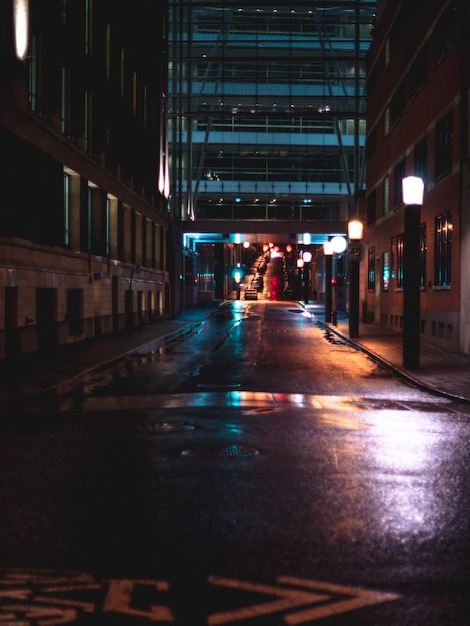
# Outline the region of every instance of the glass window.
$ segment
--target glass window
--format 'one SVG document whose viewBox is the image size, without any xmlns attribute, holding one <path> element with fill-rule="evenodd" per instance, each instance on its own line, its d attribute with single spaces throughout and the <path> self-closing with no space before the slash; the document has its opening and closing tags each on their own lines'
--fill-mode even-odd
<svg viewBox="0 0 470 626">
<path fill-rule="evenodd" d="M 172 162 L 172 210 L 184 219 L 267 219 L 318 219 L 318 212 L 302 202 L 305 197 L 321 197 L 325 206 L 337 204 L 363 185 L 361 168 L 354 167 L 364 159 L 366 74 L 365 59 L 370 43 L 376 3 L 284 3 L 274 8 L 268 3 L 257 5 L 174 0 L 169 5 L 169 107 L 170 113 L 169 152 Z M 373 133 L 366 148 L 371 156 L 374 150 L 375 137 Z M 197 204 L 187 197 L 192 188 L 197 190 Z M 374 89 L 374 76 L 368 79 L 368 92 Z M 235 201 L 243 188 L 243 203 Z M 217 203 L 223 197 L 224 205 Z"/>
<path fill-rule="evenodd" d="M 404 114 L 405 110 L 406 102 L 406 83 L 404 79 L 398 87 L 395 92 L 392 98 L 390 112 L 392 125 L 396 124 L 400 117 Z"/>
<path fill-rule="evenodd" d="M 389 254 L 387 251 L 383 253 L 382 264 L 382 287 L 383 291 L 388 291 L 390 278 Z"/>
<path fill-rule="evenodd" d="M 399 207 L 403 202 L 402 185 L 402 181 L 405 175 L 405 160 L 403 160 L 394 168 L 394 206 Z"/>
<path fill-rule="evenodd" d="M 386 67 L 389 65 L 390 61 L 390 40 L 388 37 L 385 41 L 384 48 L 384 66 Z"/>
<path fill-rule="evenodd" d="M 64 202 L 64 229 L 63 242 L 66 247 L 70 244 L 70 215 L 71 211 L 70 182 L 70 176 L 64 173 L 63 177 L 63 181 L 64 187 L 63 186 Z"/>
<path fill-rule="evenodd" d="M 427 138 L 425 138 L 416 145 L 414 153 L 414 158 L 415 176 L 420 177 L 423 181 L 425 189 L 427 186 L 427 167 L 428 159 Z"/>
<path fill-rule="evenodd" d="M 447 287 L 451 285 L 452 263 L 452 231 L 453 229 L 451 212 L 449 211 L 435 218 L 435 246 L 434 281 L 435 285 L 440 286 Z"/>
<path fill-rule="evenodd" d="M 390 208 L 389 201 L 390 194 L 389 185 L 390 181 L 388 176 L 386 176 L 384 180 L 383 194 L 384 206 L 384 214 L 388 214 Z"/>
<path fill-rule="evenodd" d="M 376 151 L 376 138 L 377 134 L 375 128 L 371 130 L 371 131 L 367 137 L 366 148 L 366 158 L 368 159 L 372 157 L 375 153 Z"/>
<path fill-rule="evenodd" d="M 385 138 L 389 134 L 390 130 L 390 108 L 391 107 L 387 106 L 384 113 L 384 134 Z"/>
<path fill-rule="evenodd" d="M 368 248 L 368 290 L 375 290 L 375 247 Z"/>
<path fill-rule="evenodd" d="M 428 65 L 429 57 L 428 44 L 426 43 L 415 59 L 411 66 L 409 74 L 409 97 L 411 101 L 426 83 L 428 78 Z"/>
<path fill-rule="evenodd" d="M 376 220 L 376 194 L 375 190 L 368 195 L 367 200 L 367 226 L 374 224 Z"/>
<path fill-rule="evenodd" d="M 452 114 L 450 113 L 437 124 L 435 132 L 436 136 L 435 155 L 436 170 L 435 172 L 436 178 L 443 176 L 451 171 L 452 167 L 452 153 L 453 143 L 452 120 Z"/>
<path fill-rule="evenodd" d="M 403 287 L 404 265 L 404 233 L 400 233 L 396 239 L 396 250 L 397 276 L 396 274 L 397 282 L 397 288 L 402 289 Z"/>
<path fill-rule="evenodd" d="M 437 66 L 445 57 L 453 46 L 455 38 L 456 22 L 456 16 L 458 13 L 453 7 L 449 7 L 442 16 L 435 29 L 434 36 L 434 61 Z"/>
<path fill-rule="evenodd" d="M 427 250 L 427 244 L 426 223 L 420 225 L 420 244 L 419 265 L 420 287 L 426 287 L 427 274 L 426 272 Z"/>
</svg>

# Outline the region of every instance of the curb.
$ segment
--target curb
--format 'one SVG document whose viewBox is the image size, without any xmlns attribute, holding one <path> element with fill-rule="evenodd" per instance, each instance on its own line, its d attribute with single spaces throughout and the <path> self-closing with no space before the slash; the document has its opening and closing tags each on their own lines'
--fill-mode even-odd
<svg viewBox="0 0 470 626">
<path fill-rule="evenodd" d="M 453 401 L 470 404 L 470 399 L 452 393 L 437 389 L 423 382 L 406 371 L 391 363 L 366 347 L 358 341 L 351 338 L 335 328 L 324 322 L 317 320 L 318 325 L 319 325 L 340 337 L 345 341 L 357 349 L 367 354 L 373 360 L 390 371 L 395 375 L 411 385 L 419 389 L 438 396 L 446 398 Z"/>
</svg>

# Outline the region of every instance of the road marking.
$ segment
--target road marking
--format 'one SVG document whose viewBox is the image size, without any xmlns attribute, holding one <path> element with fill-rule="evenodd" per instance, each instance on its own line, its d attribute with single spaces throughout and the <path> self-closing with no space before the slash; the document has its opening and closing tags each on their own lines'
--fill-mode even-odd
<svg viewBox="0 0 470 626">
<path fill-rule="evenodd" d="M 328 591 L 331 594 L 341 594 L 354 597 L 335 601 L 329 604 L 305 610 L 301 612 L 286 616 L 284 620 L 286 624 L 293 625 L 314 621 L 335 615 L 348 612 L 371 605 L 397 600 L 400 596 L 396 594 L 367 590 L 317 581 L 312 581 L 288 577 L 278 577 L 277 581 L 282 584 L 297 585 L 318 590 Z"/>
<path fill-rule="evenodd" d="M 115 612 L 142 617 L 146 617 L 152 621 L 169 622 L 173 622 L 174 618 L 172 612 L 168 607 L 160 605 L 152 605 L 149 611 L 138 610 L 132 607 L 133 592 L 136 585 L 144 585 L 153 587 L 158 591 L 169 591 L 169 584 L 165 581 L 134 580 L 126 579 L 113 579 L 109 581 L 109 585 L 103 608 L 103 612 Z"/>
<path fill-rule="evenodd" d="M 253 583 L 218 577 L 210 576 L 207 581 L 211 584 L 276 596 L 282 599 L 209 615 L 207 622 L 209 626 L 218 626 L 232 623 L 245 619 L 252 619 L 259 616 L 288 611 L 294 608 L 307 605 L 315 605 L 298 612 L 288 614 L 283 617 L 283 621 L 290 626 L 314 621 L 380 603 L 395 600 L 400 597 L 396 594 L 379 592 L 321 582 L 288 577 L 280 577 L 276 579 L 279 584 L 298 587 L 297 589 Z M 338 593 L 346 597 L 338 600 Z"/>
<path fill-rule="evenodd" d="M 317 602 L 328 599 L 327 595 L 289 589 L 262 584 L 244 582 L 215 576 L 211 576 L 207 579 L 210 584 L 260 593 L 279 597 L 282 599 L 262 603 L 226 612 L 218 613 L 209 616 L 207 622 L 209 626 L 217 626 L 233 622 L 244 619 L 248 619 L 283 611 L 296 607 Z"/>
<path fill-rule="evenodd" d="M 122 624 L 135 622 L 135 618 L 151 623 L 176 623 L 172 607 L 165 602 L 171 584 L 165 580 L 129 579 L 94 579 L 88 575 L 81 575 L 71 571 L 69 575 L 56 575 L 50 570 L 12 570 L 5 572 L 0 570 L 0 626 L 57 626 L 78 623 L 84 614 L 101 614 L 105 624 L 112 623 L 115 615 L 119 615 Z M 207 585 L 232 589 L 237 603 L 237 591 L 264 595 L 263 600 L 246 606 L 219 611 L 207 616 L 206 626 L 223 626 L 273 615 L 288 626 L 294 626 L 309 623 L 377 604 L 395 600 L 401 597 L 396 594 L 338 585 L 320 581 L 283 576 L 275 578 L 275 584 L 256 583 L 212 575 L 207 578 Z M 146 599 L 142 602 L 143 592 Z"/>
</svg>

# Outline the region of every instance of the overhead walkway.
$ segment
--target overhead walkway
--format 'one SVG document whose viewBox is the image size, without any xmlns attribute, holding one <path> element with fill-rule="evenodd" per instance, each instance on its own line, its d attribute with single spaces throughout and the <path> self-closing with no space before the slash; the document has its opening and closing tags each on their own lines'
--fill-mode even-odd
<svg viewBox="0 0 470 626">
<path fill-rule="evenodd" d="M 279 220 L 229 220 L 206 220 L 186 221 L 182 222 L 182 229 L 187 238 L 192 239 L 200 243 L 241 243 L 248 240 L 252 243 L 263 243 L 274 240 L 280 244 L 323 244 L 330 237 L 337 235 L 346 236 L 347 230 L 347 221 L 301 221 Z"/>
</svg>

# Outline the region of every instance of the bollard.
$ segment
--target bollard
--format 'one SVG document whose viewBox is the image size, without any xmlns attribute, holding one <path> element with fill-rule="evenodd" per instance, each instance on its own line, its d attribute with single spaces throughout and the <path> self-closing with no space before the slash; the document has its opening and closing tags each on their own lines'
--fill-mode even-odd
<svg viewBox="0 0 470 626">
<path fill-rule="evenodd" d="M 337 326 L 337 311 L 333 309 L 331 317 L 333 319 L 331 320 L 333 325 L 336 326 Z"/>
</svg>

